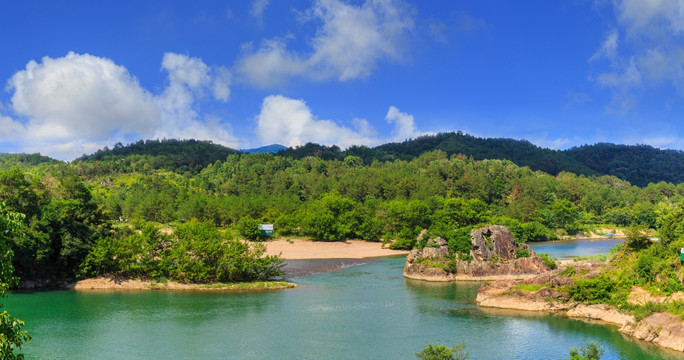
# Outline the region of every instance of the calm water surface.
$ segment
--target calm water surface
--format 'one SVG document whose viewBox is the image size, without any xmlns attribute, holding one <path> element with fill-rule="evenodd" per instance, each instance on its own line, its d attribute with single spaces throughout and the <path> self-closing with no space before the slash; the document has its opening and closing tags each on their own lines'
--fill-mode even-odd
<svg viewBox="0 0 684 360">
<path fill-rule="evenodd" d="M 568 259 L 579 256 L 589 256 L 609 253 L 610 248 L 623 243 L 625 239 L 619 238 L 592 240 L 588 239 L 578 239 L 551 241 L 538 243 L 528 243 L 536 253 L 546 253 L 560 260 Z"/>
<path fill-rule="evenodd" d="M 140 291 L 122 292 L 91 292 L 59 291 L 12 295 L 4 300 L 8 311 L 25 320 L 33 339 L 24 349 L 28 359 L 415 359 L 414 354 L 430 343 L 456 344 L 464 341 L 473 359 L 561 359 L 568 356 L 568 349 L 594 341 L 606 348 L 607 353 L 602 359 L 684 359 L 683 355 L 623 337 L 615 327 L 587 323 L 558 316 L 477 308 L 474 300 L 479 283 L 456 283 L 442 284 L 408 280 L 402 277 L 403 258 L 386 258 L 336 271 L 294 278 L 299 288 L 281 291 L 226 293 Z"/>
</svg>

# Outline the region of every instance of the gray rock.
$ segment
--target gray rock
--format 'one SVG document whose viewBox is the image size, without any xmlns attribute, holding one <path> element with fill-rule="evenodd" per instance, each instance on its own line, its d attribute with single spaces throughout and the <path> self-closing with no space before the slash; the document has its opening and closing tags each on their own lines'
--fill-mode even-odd
<svg viewBox="0 0 684 360">
<path fill-rule="evenodd" d="M 498 225 L 490 225 L 482 228 L 473 230 L 470 235 L 472 247 L 471 254 L 475 260 L 488 261 L 497 256 L 499 260 L 509 260 L 516 259 L 516 253 L 517 255 L 515 240 L 506 227 Z"/>
<path fill-rule="evenodd" d="M 422 255 L 421 251 L 417 249 L 413 249 L 415 250 L 411 250 L 407 256 L 406 261 L 410 263 L 411 263 Z"/>
<path fill-rule="evenodd" d="M 436 237 L 438 238 L 430 239 L 428 240 L 427 244 L 430 245 L 435 244 L 439 246 L 447 246 L 448 244 L 448 242 L 444 239 L 440 237 Z"/>
<path fill-rule="evenodd" d="M 438 247 L 425 247 L 422 252 L 422 257 L 426 259 L 439 259 L 446 258 L 449 254 L 448 247 L 446 246 L 442 246 Z"/>
</svg>

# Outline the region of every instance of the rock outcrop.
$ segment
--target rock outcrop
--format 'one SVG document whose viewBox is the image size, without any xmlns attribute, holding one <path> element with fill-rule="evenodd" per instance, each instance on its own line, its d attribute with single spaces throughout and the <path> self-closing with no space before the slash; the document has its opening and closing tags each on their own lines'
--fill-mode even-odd
<svg viewBox="0 0 684 360">
<path fill-rule="evenodd" d="M 569 317 L 606 322 L 620 327 L 619 331 L 640 340 L 651 342 L 664 347 L 684 352 L 684 323 L 678 316 L 666 313 L 655 313 L 639 321 L 632 316 L 621 312 L 617 308 L 604 304 L 584 304 L 572 301 L 565 292 L 558 290 L 564 286 L 574 284 L 577 278 L 591 279 L 599 274 L 608 265 L 595 261 L 584 261 L 573 263 L 524 280 L 502 280 L 483 285 L 478 291 L 476 301 L 479 306 L 530 311 L 541 311 L 560 312 Z M 667 298 L 655 296 L 640 288 L 633 288 L 627 302 L 643 304 L 647 302 L 675 301 L 684 298 L 684 294 L 676 293 Z M 568 267 L 573 267 L 575 271 L 568 271 Z"/>
<path fill-rule="evenodd" d="M 493 225 L 474 230 L 470 234 L 472 247 L 470 254 L 473 260 L 459 258 L 450 254 L 447 241 L 439 237 L 427 240 L 427 245 L 422 249 L 414 249 L 408 254 L 404 271 L 404 276 L 408 278 L 432 281 L 517 279 L 528 277 L 548 271 L 548 267 L 541 258 L 537 257 L 532 249 L 525 244 L 516 244 L 515 240 L 506 227 Z M 524 250 L 529 257 L 518 258 L 518 251 Z M 425 230 L 417 237 L 419 241 L 428 235 Z"/>
<path fill-rule="evenodd" d="M 526 249 L 533 257 L 535 252 L 525 244 L 516 245 L 515 239 L 505 226 L 495 225 L 490 225 L 479 229 L 473 230 L 470 235 L 472 248 L 470 253 L 475 260 L 482 261 L 489 261 L 493 259 L 508 260 L 516 259 L 518 249 Z"/>
</svg>

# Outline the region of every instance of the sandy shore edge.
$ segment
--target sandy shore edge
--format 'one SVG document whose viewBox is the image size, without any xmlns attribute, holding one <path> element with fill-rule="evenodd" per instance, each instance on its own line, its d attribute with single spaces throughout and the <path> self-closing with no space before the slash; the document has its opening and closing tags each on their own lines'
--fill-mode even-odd
<svg viewBox="0 0 684 360">
<path fill-rule="evenodd" d="M 128 279 L 122 279 L 111 277 L 99 277 L 95 278 L 85 279 L 69 285 L 67 288 L 80 291 L 99 290 L 160 290 L 183 291 L 232 291 L 275 290 L 293 288 L 298 285 L 287 281 L 267 281 L 236 283 L 191 284 L 187 284 L 170 281 L 161 282 L 152 280 Z"/>
<path fill-rule="evenodd" d="M 267 248 L 266 255 L 280 255 L 283 259 L 288 260 L 321 259 L 358 259 L 380 257 L 384 257 L 408 254 L 408 251 L 383 248 L 381 242 L 371 242 L 360 240 L 354 240 L 331 242 L 326 242 L 297 239 L 288 240 L 282 239 L 268 241 L 264 243 Z"/>
</svg>

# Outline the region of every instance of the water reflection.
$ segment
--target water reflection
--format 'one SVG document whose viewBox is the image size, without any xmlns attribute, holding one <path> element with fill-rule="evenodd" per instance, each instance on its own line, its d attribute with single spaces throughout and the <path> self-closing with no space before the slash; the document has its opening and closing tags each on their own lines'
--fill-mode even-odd
<svg viewBox="0 0 684 360">
<path fill-rule="evenodd" d="M 574 239 L 551 241 L 537 243 L 531 242 L 527 244 L 537 253 L 546 253 L 560 260 L 581 256 L 591 256 L 601 254 L 608 254 L 611 248 L 624 242 L 623 238 L 614 238 L 612 239 L 601 239 L 597 240 L 587 239 Z"/>
</svg>

